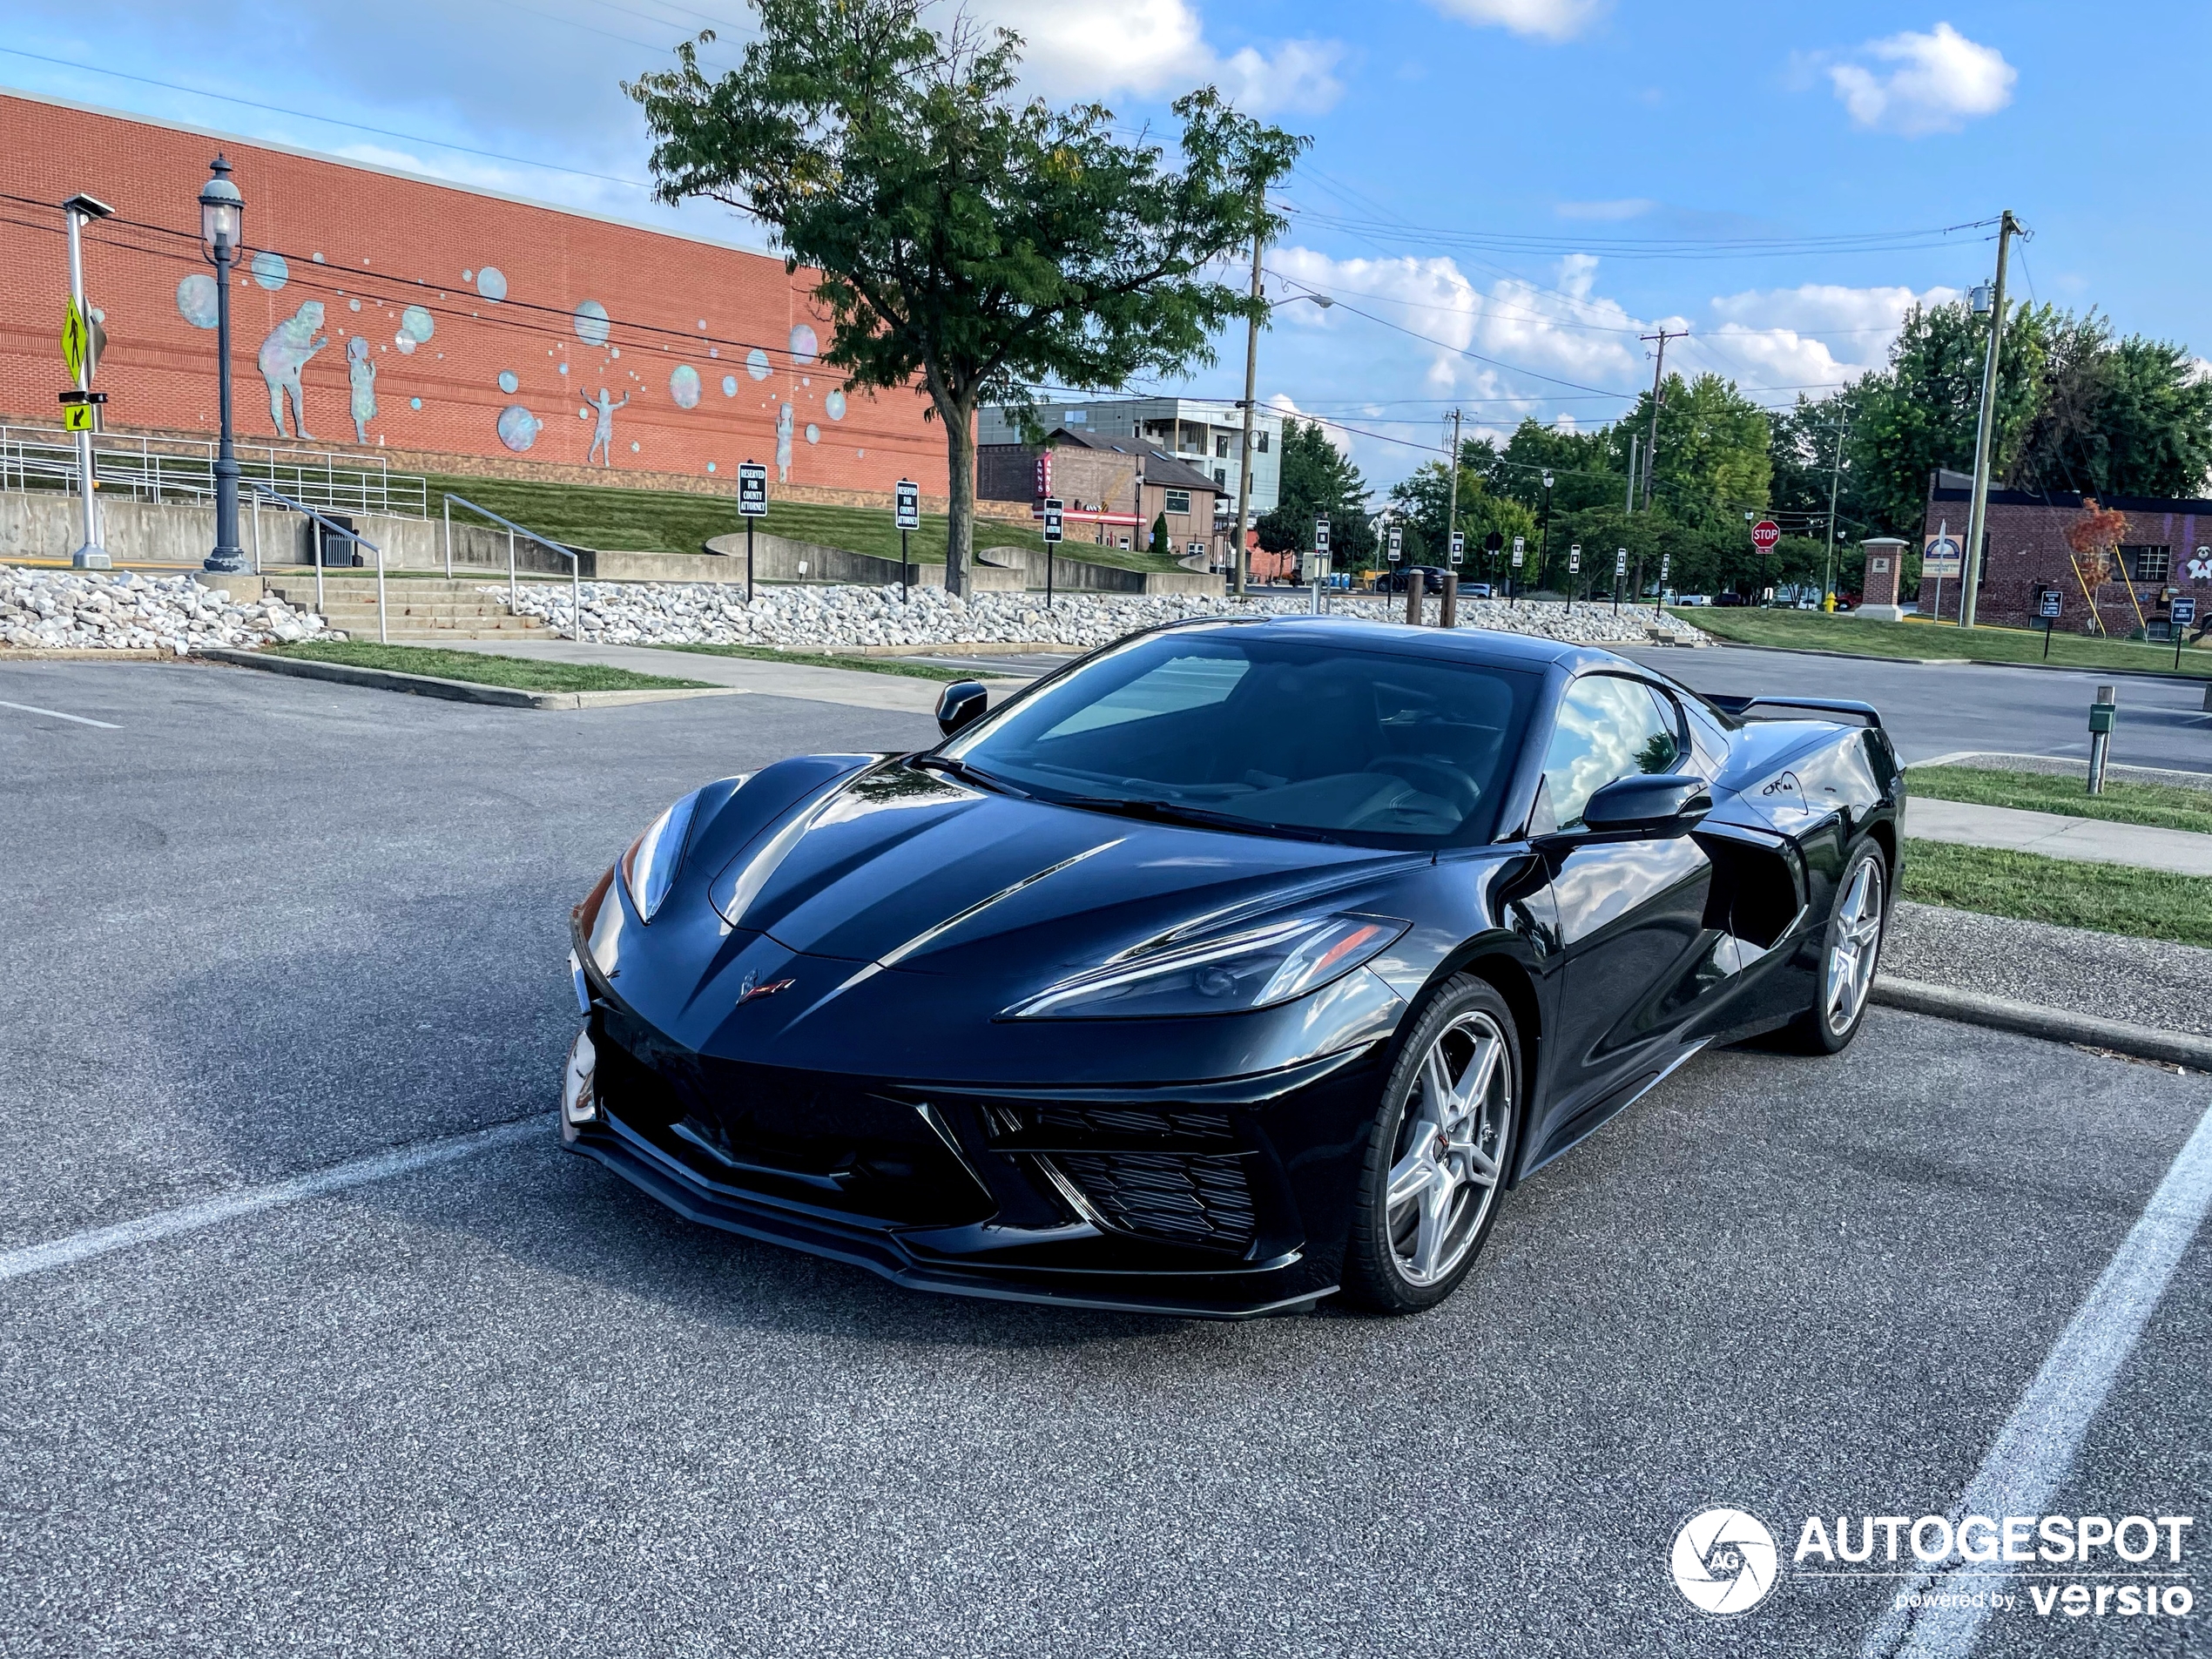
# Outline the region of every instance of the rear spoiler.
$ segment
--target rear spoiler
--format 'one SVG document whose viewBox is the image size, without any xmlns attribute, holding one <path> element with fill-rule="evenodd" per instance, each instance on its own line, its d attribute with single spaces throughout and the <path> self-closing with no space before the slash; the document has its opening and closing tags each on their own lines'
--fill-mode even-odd
<svg viewBox="0 0 2212 1659">
<path fill-rule="evenodd" d="M 1706 700 L 1738 720 L 1752 717 L 1750 711 L 1755 708 L 1813 710 L 1824 714 L 1851 718 L 1872 729 L 1882 729 L 1880 714 L 1872 705 L 1858 700 L 1763 695 L 1744 697 L 1707 694 Z"/>
</svg>

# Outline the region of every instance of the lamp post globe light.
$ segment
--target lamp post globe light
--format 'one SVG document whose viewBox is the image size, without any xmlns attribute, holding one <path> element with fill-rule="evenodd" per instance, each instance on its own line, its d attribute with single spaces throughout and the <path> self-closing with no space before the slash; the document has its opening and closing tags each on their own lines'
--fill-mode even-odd
<svg viewBox="0 0 2212 1659">
<path fill-rule="evenodd" d="M 214 471 L 216 492 L 216 543 L 202 567 L 208 572 L 231 574 L 245 570 L 245 562 L 239 543 L 238 491 L 239 468 L 235 455 L 233 421 L 233 376 L 231 345 L 231 273 L 238 257 L 245 203 L 241 193 L 230 179 L 231 165 L 219 153 L 212 165 L 212 176 L 199 198 L 205 256 L 217 271 L 219 444 Z"/>
</svg>

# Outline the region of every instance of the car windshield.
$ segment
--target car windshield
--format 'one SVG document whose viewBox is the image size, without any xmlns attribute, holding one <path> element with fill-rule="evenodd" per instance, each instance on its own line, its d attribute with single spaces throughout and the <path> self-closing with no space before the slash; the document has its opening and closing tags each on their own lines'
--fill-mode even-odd
<svg viewBox="0 0 2212 1659">
<path fill-rule="evenodd" d="M 1225 625 L 1150 635 L 1108 653 L 953 739 L 941 752 L 986 777 L 1049 799 L 1224 827 L 1318 836 L 1357 845 L 1426 849 L 1487 840 L 1538 683 L 1537 675 L 1468 662 L 1343 648 L 1321 637 L 1292 641 Z"/>
</svg>

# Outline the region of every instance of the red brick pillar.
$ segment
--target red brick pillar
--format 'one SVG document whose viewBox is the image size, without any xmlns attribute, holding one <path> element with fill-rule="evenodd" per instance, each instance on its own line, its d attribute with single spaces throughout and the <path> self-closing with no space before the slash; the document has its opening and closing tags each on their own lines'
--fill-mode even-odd
<svg viewBox="0 0 2212 1659">
<path fill-rule="evenodd" d="M 1906 543 L 1896 537 L 1871 537 L 1861 543 L 1865 557 L 1861 604 L 1856 614 L 1863 618 L 1878 620 L 1899 620 L 1902 615 L 1898 598 Z"/>
</svg>

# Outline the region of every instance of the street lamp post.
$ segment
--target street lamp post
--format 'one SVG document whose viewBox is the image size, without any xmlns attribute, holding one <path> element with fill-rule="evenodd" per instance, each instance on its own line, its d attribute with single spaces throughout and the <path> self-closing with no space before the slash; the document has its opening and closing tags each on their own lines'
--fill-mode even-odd
<svg viewBox="0 0 2212 1659">
<path fill-rule="evenodd" d="M 214 469 L 216 493 L 216 543 L 202 568 L 211 573 L 234 574 L 245 570 L 245 561 L 239 543 L 238 491 L 239 468 L 235 454 L 233 423 L 233 375 L 230 337 L 231 274 L 239 245 L 244 204 L 242 194 L 230 179 L 231 165 L 219 153 L 212 165 L 212 175 L 199 196 L 205 257 L 215 266 L 217 271 L 219 445 Z"/>
<path fill-rule="evenodd" d="M 1237 517 L 1233 527 L 1232 589 L 1238 597 L 1246 593 L 1248 556 L 1246 536 L 1248 529 L 1255 442 L 1257 342 L 1259 325 L 1257 315 L 1249 320 L 1244 395 L 1240 405 L 1243 411 L 1243 436 L 1238 476 Z M 1298 294 L 1283 301 L 1265 302 L 1261 280 L 1262 245 L 1257 237 L 1254 241 L 1251 296 L 1264 303 L 1270 313 L 1279 306 L 1309 299 L 1324 311 L 1336 303 L 1332 296 L 1316 293 Z"/>
</svg>

